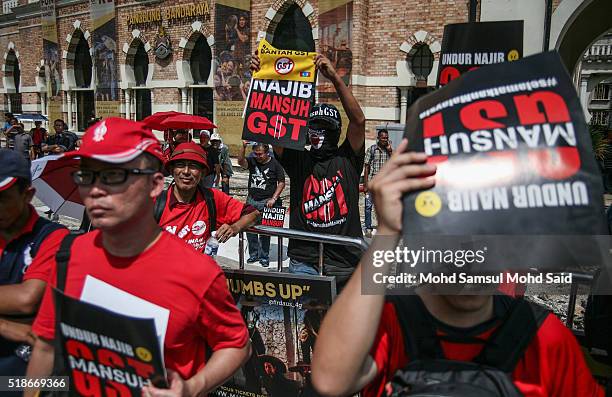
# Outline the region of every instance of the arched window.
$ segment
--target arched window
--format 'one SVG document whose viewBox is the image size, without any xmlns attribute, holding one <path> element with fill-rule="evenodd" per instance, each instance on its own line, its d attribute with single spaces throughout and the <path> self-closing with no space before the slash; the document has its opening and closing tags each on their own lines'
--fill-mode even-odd
<svg viewBox="0 0 612 397">
<path fill-rule="evenodd" d="M 275 48 L 303 51 L 315 51 L 315 45 L 312 33 L 312 28 L 308 20 L 298 5 L 292 4 L 285 12 L 282 18 L 279 22 L 274 33 L 272 44 Z"/>
<path fill-rule="evenodd" d="M 134 56 L 134 63 L 133 67 L 136 84 L 137 86 L 141 86 L 145 85 L 148 77 L 149 67 L 149 59 L 144 47 L 144 43 L 140 42 L 137 48 L 136 54 Z"/>
<path fill-rule="evenodd" d="M 191 53 L 190 60 L 190 66 L 194 84 L 206 84 L 210 75 L 212 60 L 212 51 L 204 35 L 200 34 L 199 33 Z"/>
<path fill-rule="evenodd" d="M 20 86 L 20 71 L 19 62 L 16 55 L 15 51 L 12 49 L 7 52 L 5 67 L 5 73 L 12 73 L 11 82 L 14 88 L 14 93 L 9 94 L 9 99 L 10 111 L 14 113 L 22 113 L 22 100 L 20 92 L 19 94 Z"/>
<path fill-rule="evenodd" d="M 75 50 L 74 67 L 75 82 L 77 87 L 82 88 L 87 88 L 91 86 L 92 74 L 92 59 L 89 50 L 89 46 L 86 40 L 80 32 L 79 40 Z"/>
<path fill-rule="evenodd" d="M 409 62 L 410 66 L 412 72 L 418 80 L 426 80 L 432 70 L 434 58 L 432 53 L 428 45 L 424 44 L 417 44 L 413 49 L 408 55 L 406 60 Z"/>
</svg>

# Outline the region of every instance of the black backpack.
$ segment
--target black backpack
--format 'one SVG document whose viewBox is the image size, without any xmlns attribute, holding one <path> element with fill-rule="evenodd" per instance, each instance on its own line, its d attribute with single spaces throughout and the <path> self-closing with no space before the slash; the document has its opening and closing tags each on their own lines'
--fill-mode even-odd
<svg viewBox="0 0 612 397">
<path fill-rule="evenodd" d="M 198 189 L 202 194 L 205 200 L 208 209 L 209 217 L 209 225 L 211 233 L 216 230 L 216 208 L 215 204 L 214 195 L 211 189 L 203 187 L 198 184 Z M 154 217 L 156 222 L 159 223 L 164 211 L 166 205 L 168 192 L 169 188 L 166 189 L 157 197 L 154 208 Z"/>
<path fill-rule="evenodd" d="M 401 296 L 390 299 L 395 308 L 404 339 L 406 353 L 411 361 L 407 366 L 396 372 L 391 382 L 391 389 L 387 397 L 419 396 L 438 397 L 482 397 L 523 396 L 512 381 L 511 374 L 542 323 L 550 312 L 526 301 L 499 296 L 500 303 L 508 308 L 505 316 L 501 324 L 484 344 L 483 351 L 471 362 L 447 360 L 444 356 L 439 339 L 458 340 L 450 336 L 438 336 L 430 315 L 416 296 Z M 460 340 L 467 341 L 468 337 Z"/>
</svg>

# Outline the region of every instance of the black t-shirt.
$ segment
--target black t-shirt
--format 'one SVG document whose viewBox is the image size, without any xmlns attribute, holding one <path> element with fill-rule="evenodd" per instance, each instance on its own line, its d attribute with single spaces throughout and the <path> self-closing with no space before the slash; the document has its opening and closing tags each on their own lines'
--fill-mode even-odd
<svg viewBox="0 0 612 397">
<path fill-rule="evenodd" d="M 324 233 L 363 238 L 359 210 L 359 180 L 364 160 L 365 152 L 363 146 L 359 154 L 355 154 L 347 138 L 340 147 L 336 157 L 320 162 L 315 162 L 308 151 L 298 151 L 285 148 L 280 162 L 289 176 L 291 184 L 290 195 L 290 228 L 319 233 Z M 342 282 L 350 277 L 362 254 L 361 249 L 339 245 L 325 245 L 324 252 L 325 275 L 336 275 L 338 280 Z M 318 265 L 318 243 L 290 239 L 288 253 L 292 259 L 314 265 Z"/>
<path fill-rule="evenodd" d="M 281 165 L 272 157 L 267 163 L 263 164 L 258 163 L 254 158 L 247 158 L 249 173 L 248 192 L 250 197 L 254 200 L 258 201 L 271 198 L 274 194 L 277 187 L 277 182 L 284 182 L 285 177 L 285 173 Z"/>
<path fill-rule="evenodd" d="M 219 164 L 219 151 L 216 149 L 211 145 L 209 146 L 204 148 L 207 154 L 207 158 L 208 164 L 210 168 L 210 173 L 214 174 L 216 165 Z"/>
</svg>

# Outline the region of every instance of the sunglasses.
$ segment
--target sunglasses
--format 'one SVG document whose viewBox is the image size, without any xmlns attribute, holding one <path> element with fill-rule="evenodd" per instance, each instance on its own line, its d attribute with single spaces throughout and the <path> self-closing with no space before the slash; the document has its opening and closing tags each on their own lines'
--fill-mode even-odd
<svg viewBox="0 0 612 397">
<path fill-rule="evenodd" d="M 83 169 L 76 171 L 71 174 L 76 185 L 83 186 L 92 185 L 98 176 L 102 184 L 109 185 L 117 185 L 125 183 L 129 175 L 148 175 L 155 174 L 158 170 L 146 169 L 135 169 L 113 168 L 109 168 L 98 171 Z"/>
</svg>

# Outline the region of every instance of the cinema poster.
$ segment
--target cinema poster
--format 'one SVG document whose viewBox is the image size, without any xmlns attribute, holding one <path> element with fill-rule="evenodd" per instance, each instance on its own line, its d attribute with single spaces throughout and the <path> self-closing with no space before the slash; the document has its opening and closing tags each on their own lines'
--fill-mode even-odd
<svg viewBox="0 0 612 397">
<path fill-rule="evenodd" d="M 96 72 L 97 83 L 96 92 L 96 116 L 104 118 L 109 117 L 120 116 L 120 102 L 118 81 L 117 44 L 117 32 L 115 12 L 115 4 L 114 0 L 89 0 L 89 11 L 93 26 L 92 40 L 94 65 Z"/>
<path fill-rule="evenodd" d="M 306 141 L 308 117 L 315 97 L 315 68 L 314 59 L 316 53 L 277 49 L 263 39 L 259 44 L 258 52 L 260 60 L 260 70 L 254 73 L 252 83 L 246 105 L 242 138 L 244 140 L 264 143 L 303 151 Z"/>
<path fill-rule="evenodd" d="M 59 47 L 55 5 L 55 0 L 41 0 L 40 4 L 41 8 L 41 25 L 43 41 L 43 53 L 46 88 L 49 109 L 48 120 L 63 119 L 62 112 L 62 97 L 60 92 L 62 79 L 60 50 Z"/>
<path fill-rule="evenodd" d="M 322 0 L 318 2 L 319 13 L 318 17 L 319 25 L 319 41 L 322 54 L 326 56 L 330 61 L 338 74 L 348 87 L 351 83 L 351 78 L 353 62 L 353 54 L 351 49 L 353 36 L 353 1 L 341 0 Z M 317 89 L 320 101 L 330 102 L 339 101 L 337 92 L 331 81 L 324 76 L 320 75 L 318 81 Z"/>
<path fill-rule="evenodd" d="M 522 20 L 516 21 L 504 21 L 461 23 L 445 25 L 444 30 L 438 72 L 438 87 L 443 86 L 463 74 L 483 66 L 506 62 L 512 62 L 523 58 L 523 36 L 524 24 Z"/>
<path fill-rule="evenodd" d="M 563 263 L 571 264 L 593 251 L 593 256 L 581 265 L 601 260 L 600 240 L 590 241 L 600 235 L 607 234 L 604 220 L 602 179 L 595 161 L 584 115 L 571 80 L 557 52 L 547 52 L 510 63 L 503 63 L 478 69 L 453 81 L 443 88 L 418 100 L 409 110 L 405 124 L 411 150 L 426 152 L 429 163 L 437 165 L 434 188 L 407 194 L 404 199 L 403 227 L 405 237 L 423 236 L 430 241 L 441 241 L 438 236 L 473 236 L 478 249 L 488 248 L 487 260 L 508 266 L 552 266 Z M 493 236 L 479 241 L 479 236 Z"/>
<path fill-rule="evenodd" d="M 159 387 L 167 386 L 162 354 L 153 319 L 143 319 L 125 316 L 85 302 L 69 297 L 54 288 L 54 294 L 58 316 L 56 327 L 56 335 L 59 339 L 65 372 L 70 377 L 70 396 L 124 396 L 141 397 L 142 387 L 150 382 Z"/>
<path fill-rule="evenodd" d="M 244 396 L 263 397 L 295 397 L 309 395 L 311 374 L 311 362 L 313 350 L 323 317 L 335 298 L 335 283 L 333 277 L 317 276 L 299 276 L 282 273 L 261 272 L 225 269 L 225 273 L 229 289 L 248 327 L 253 353 L 248 362 L 226 383 L 209 395 L 217 397 L 240 397 Z"/>
<path fill-rule="evenodd" d="M 214 27 L 214 50 L 212 54 L 215 60 L 214 65 L 213 75 L 215 110 L 214 114 L 216 124 L 224 126 L 222 133 L 224 144 L 230 146 L 230 150 L 239 150 L 242 146 L 241 138 L 243 125 L 242 114 L 248 94 L 251 80 L 250 57 L 252 53 L 251 42 L 251 0 L 216 0 L 214 7 L 215 22 Z M 197 114 L 213 119 L 212 102 L 204 102 L 202 106 L 196 110 Z M 194 77 L 194 84 L 205 84 L 208 76 Z"/>
</svg>

